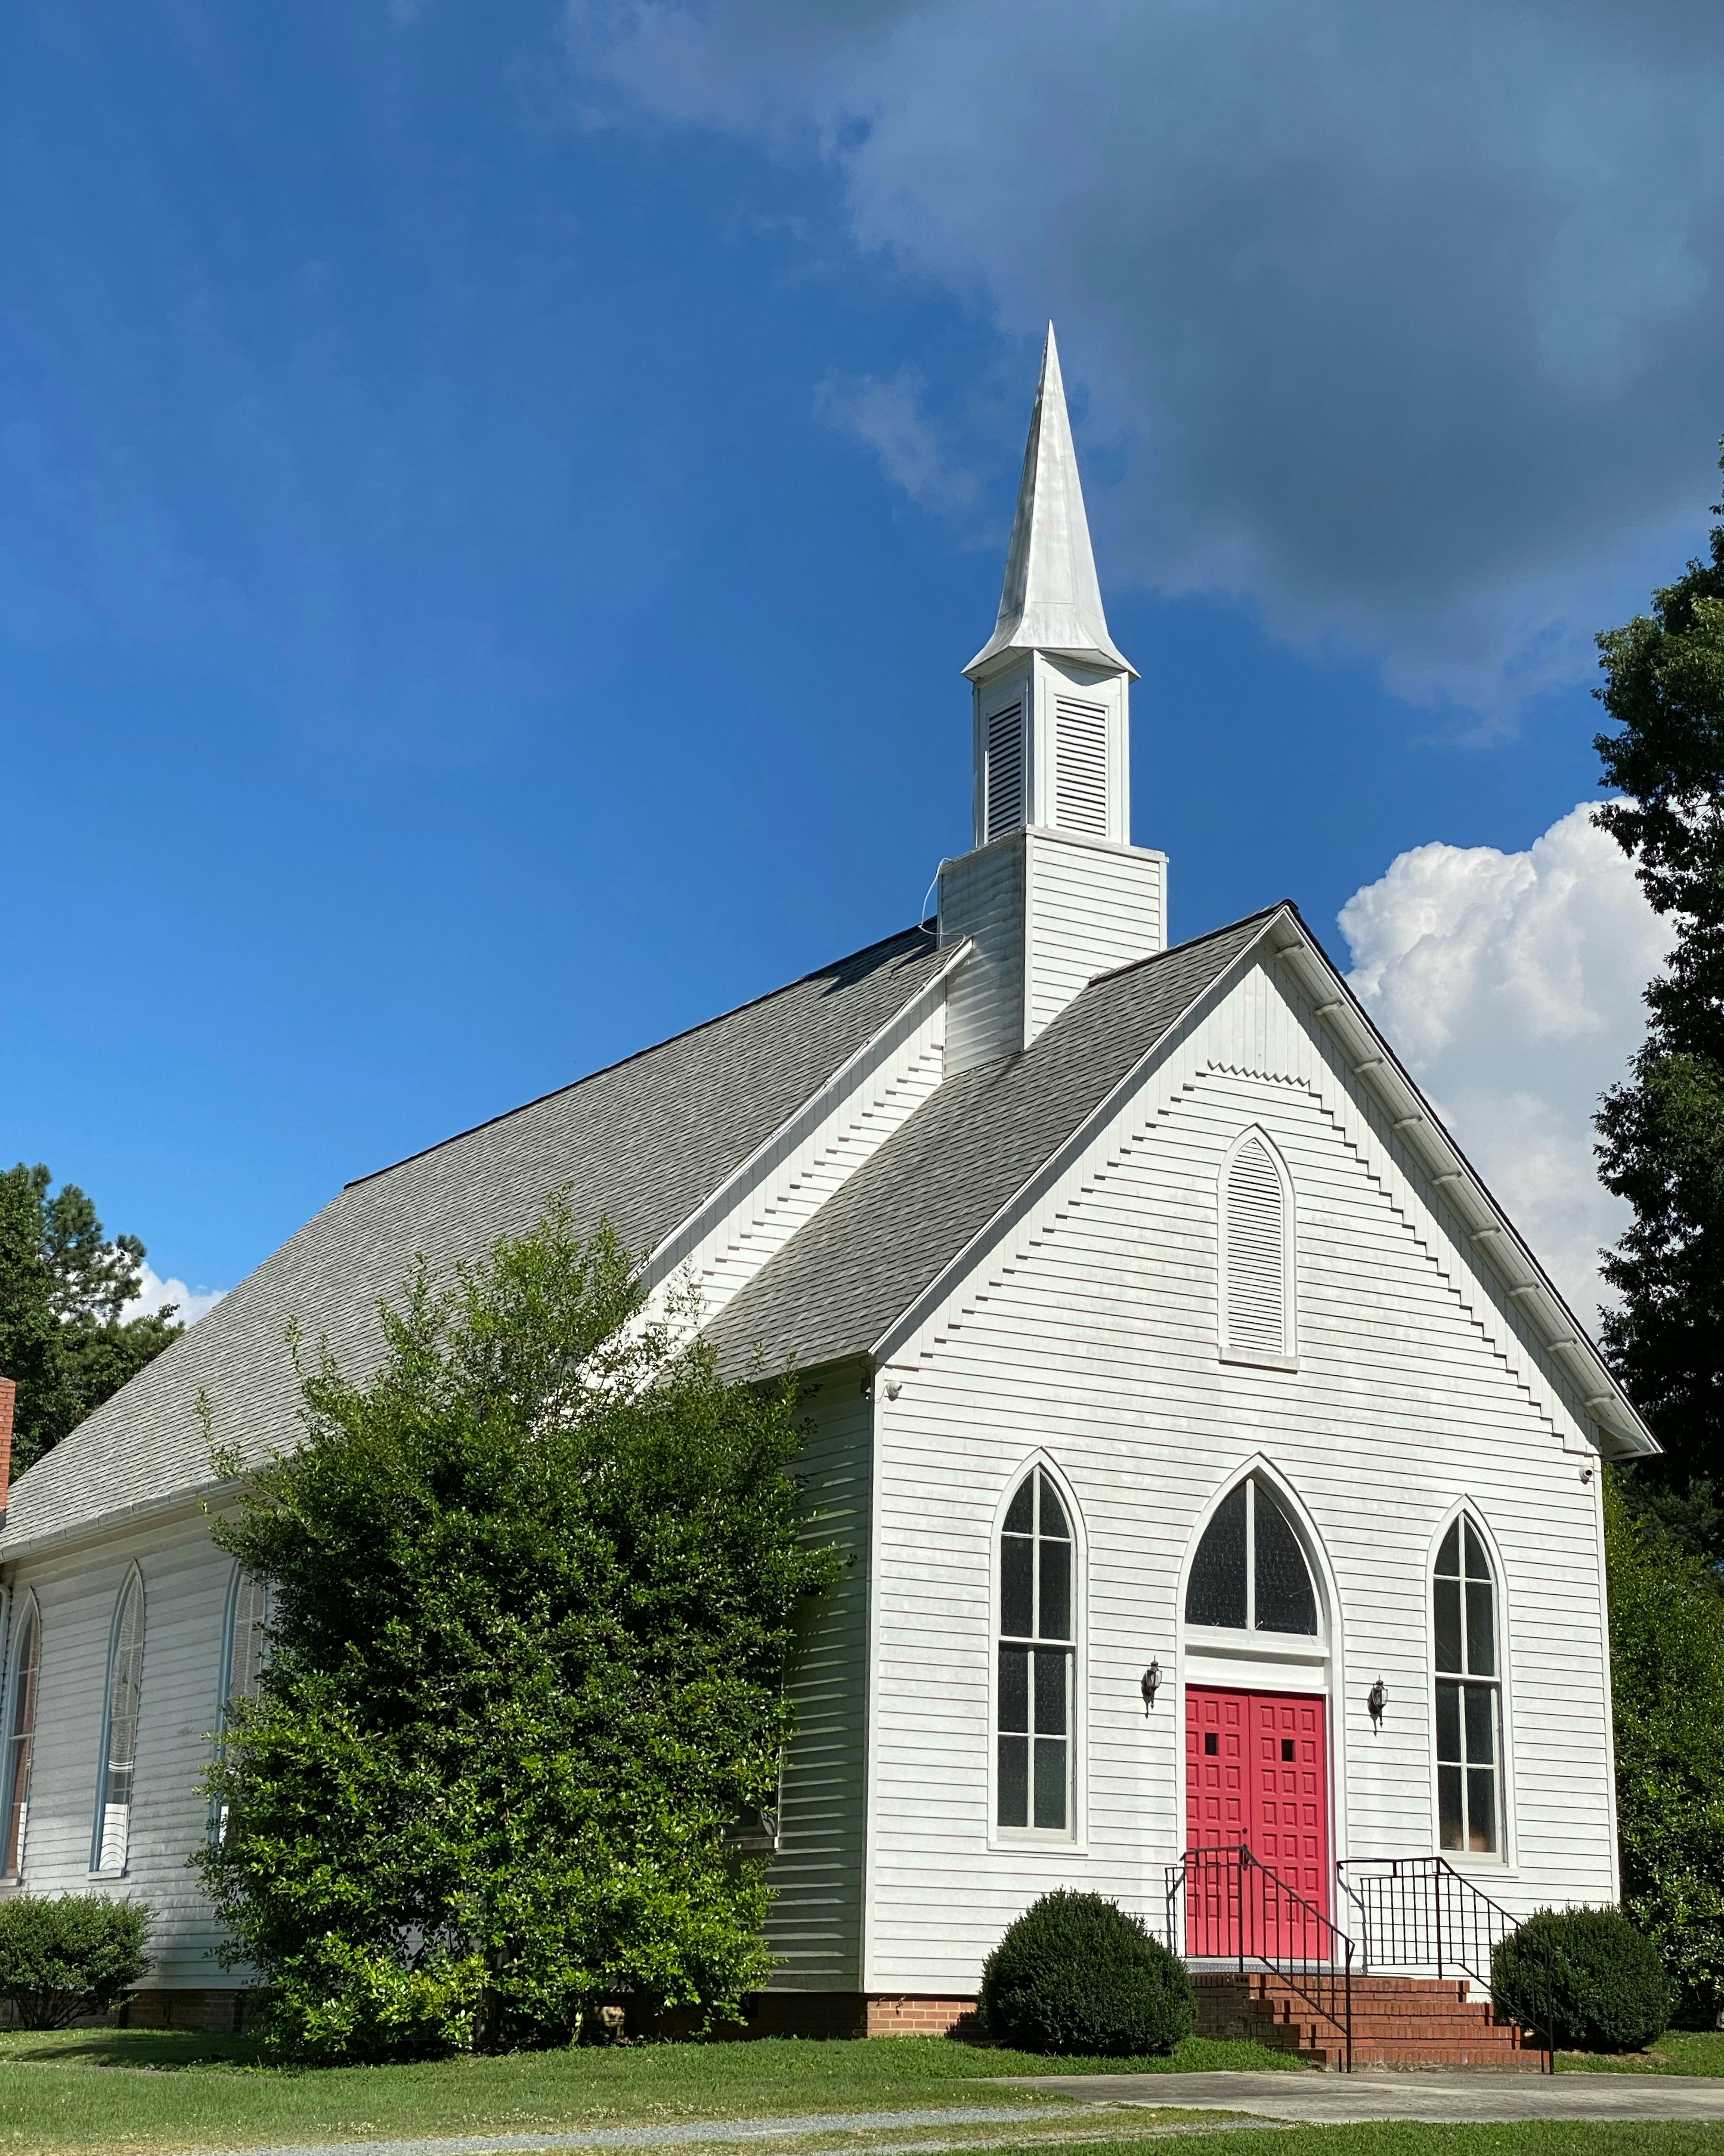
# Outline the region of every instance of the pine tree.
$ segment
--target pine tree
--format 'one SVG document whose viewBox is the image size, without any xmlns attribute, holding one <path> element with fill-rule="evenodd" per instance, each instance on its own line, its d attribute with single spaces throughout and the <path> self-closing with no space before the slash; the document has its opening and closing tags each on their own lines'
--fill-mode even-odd
<svg viewBox="0 0 1724 2156">
<path fill-rule="evenodd" d="M 90 1199 L 75 1184 L 65 1183 L 50 1194 L 53 1177 L 47 1166 L 19 1164 L 0 1173 L 0 1373 L 17 1384 L 13 1468 L 19 1473 L 54 1445 L 182 1332 L 172 1306 L 127 1321 L 122 1313 L 141 1289 L 145 1245 L 133 1235 L 108 1238 Z"/>
</svg>

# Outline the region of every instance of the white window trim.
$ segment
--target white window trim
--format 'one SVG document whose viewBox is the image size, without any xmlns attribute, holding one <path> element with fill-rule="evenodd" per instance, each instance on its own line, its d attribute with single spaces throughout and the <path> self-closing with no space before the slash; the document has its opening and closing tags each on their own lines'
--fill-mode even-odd
<svg viewBox="0 0 1724 2156">
<path fill-rule="evenodd" d="M 1068 1479 L 1045 1452 L 1039 1450 L 1020 1462 L 1008 1477 L 990 1527 L 987 1647 L 988 1657 L 987 1747 L 987 1848 L 999 1852 L 1057 1852 L 1087 1856 L 1087 1543 L 1081 1508 Z M 1073 1537 L 1073 1619 L 1071 1650 L 1070 1817 L 1066 1829 L 1008 1828 L 998 1825 L 999 1656 L 1003 1540 L 1005 1517 L 1024 1478 L 1039 1467 L 1053 1483 L 1065 1507 Z"/>
<path fill-rule="evenodd" d="M 1296 1247 L 1294 1189 L 1291 1177 L 1280 1147 L 1265 1126 L 1255 1122 L 1237 1133 L 1224 1155 L 1217 1184 L 1217 1245 L 1219 1260 L 1217 1296 L 1219 1358 L 1224 1363 L 1294 1373 L 1297 1372 L 1296 1297 L 1295 1291 Z M 1231 1341 L 1228 1291 L 1231 1263 L 1229 1188 L 1234 1162 L 1245 1146 L 1255 1140 L 1265 1148 L 1281 1186 L 1281 1283 L 1283 1353 L 1275 1358 L 1234 1346 Z"/>
<path fill-rule="evenodd" d="M 0 1707 L 0 1845 L 6 1835 L 13 1803 L 13 1743 L 14 1733 L 16 1658 L 18 1643 L 28 1622 L 33 1618 L 36 1628 L 37 1684 L 36 1722 L 39 1730 L 44 1630 L 39 1600 L 32 1589 L 8 1597 L 3 1702 Z M 0 1874 L 0 1885 L 16 1886 L 22 1882 L 28 1856 L 28 1811 L 17 1871 Z M 3 1845 L 0 1845 L 0 1859 L 4 1857 Z"/>
<path fill-rule="evenodd" d="M 141 1565 L 135 1562 L 128 1568 L 114 1601 L 105 1661 L 100 1747 L 88 1876 L 93 1879 L 110 1880 L 125 1877 L 129 1874 L 132 1828 L 135 1823 L 138 1785 L 138 1753 L 141 1736 L 142 1672 L 147 1642 L 147 1601 Z M 116 1868 L 104 1868 L 100 1864 L 110 1762 L 114 1674 L 121 1620 L 129 1590 L 136 1585 L 140 1612 L 139 1730 L 134 1746 L 131 1792 L 128 1804 L 126 1864 Z"/>
<path fill-rule="evenodd" d="M 1424 1577 L 1424 1670 L 1431 1851 L 1463 1875 L 1476 1873 L 1483 1881 L 1519 1876 L 1519 1855 L 1516 1833 L 1511 1688 L 1510 1607 L 1507 1576 L 1498 1543 L 1477 1501 L 1469 1494 L 1458 1500 L 1444 1516 L 1428 1546 Z M 1435 1637 L 1433 1586 L 1438 1555 L 1450 1526 L 1463 1517 L 1469 1519 L 1483 1542 L 1494 1573 L 1494 1611 L 1496 1635 L 1499 1763 L 1500 1849 L 1496 1855 L 1443 1848 L 1437 1768 Z"/>
</svg>

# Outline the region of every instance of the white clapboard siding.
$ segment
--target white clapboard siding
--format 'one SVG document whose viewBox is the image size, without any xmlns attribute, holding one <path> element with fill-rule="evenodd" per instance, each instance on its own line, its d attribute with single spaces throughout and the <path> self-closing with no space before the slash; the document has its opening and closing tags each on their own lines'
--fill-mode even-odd
<svg viewBox="0 0 1724 2156">
<path fill-rule="evenodd" d="M 203 1517 L 192 1512 L 149 1523 L 62 1553 L 20 1561 L 13 1580 L 14 1598 L 33 1592 L 42 1615 L 41 1666 L 23 1886 L 33 1893 L 95 1892 L 146 1902 L 153 1915 L 151 1983 L 172 1989 L 239 1984 L 242 1974 L 223 1971 L 215 1958 L 218 1929 L 187 1859 L 207 1833 L 208 1804 L 201 1787 L 218 1712 L 221 1639 L 232 1562 L 214 1547 Z M 135 1789 L 126 1873 L 119 1880 L 92 1880 L 90 1871 L 100 1762 L 103 1697 L 110 1633 L 119 1590 L 135 1563 L 144 1583 L 144 1635 Z"/>
<path fill-rule="evenodd" d="M 1110 751 L 1108 712 L 1105 706 L 1065 696 L 1055 696 L 1054 823 L 1062 830 L 1106 839 L 1110 832 L 1109 773 Z"/>
<path fill-rule="evenodd" d="M 1026 834 L 1027 1038 L 1032 1041 L 1094 978 L 1162 951 L 1166 942 L 1166 860 L 1159 853 L 1037 830 Z"/>
<path fill-rule="evenodd" d="M 859 1371 L 824 1373 L 804 1396 L 806 1442 L 793 1466 L 810 1494 L 804 1541 L 843 1549 L 846 1564 L 836 1584 L 814 1605 L 789 1681 L 798 1724 L 782 1774 L 779 1848 L 768 1872 L 775 1897 L 767 1929 L 775 1960 L 774 1990 L 854 1991 L 860 1987 L 866 1774 L 867 1648 L 871 1414 Z"/>
<path fill-rule="evenodd" d="M 1504 1291 L 1455 1236 L 1439 1193 L 1422 1188 L 1354 1070 L 1327 1058 L 1322 1024 L 1261 967 L 1192 1027 L 1166 1065 L 900 1350 L 876 1398 L 876 1676 L 868 1988 L 967 1993 L 1004 1924 L 1040 1892 L 1075 1883 L 1156 1918 L 1183 1833 L 1180 1573 L 1208 1507 L 1255 1457 L 1283 1474 L 1312 1524 L 1339 1603 L 1329 1644 L 1337 1856 L 1406 1855 L 1435 1847 L 1428 1571 L 1436 1537 L 1457 1502 L 1470 1501 L 1494 1537 L 1501 1563 L 1511 1861 L 1477 1866 L 1480 1883 L 1512 1909 L 1613 1898 L 1615 1885 L 1598 1484 L 1581 1479 L 1587 1435 Z M 1080 1843 L 989 1846 L 990 1529 L 1002 1496 L 1036 1450 L 1047 1450 L 1071 1481 L 1089 1540 Z M 1297 1371 L 1224 1363 L 1218 1353 L 1221 1171 L 1230 1146 L 1254 1123 L 1275 1138 L 1295 1190 L 1301 1316 Z M 1137 1678 L 1154 1655 L 1170 1680 L 1146 1717 Z M 1381 1732 L 1372 1732 L 1363 1698 L 1380 1675 L 1390 1701 Z"/>
<path fill-rule="evenodd" d="M 1229 1352 L 1239 1356 L 1277 1359 L 1287 1353 L 1285 1207 L 1280 1175 L 1263 1141 L 1254 1134 L 1239 1145 L 1228 1165 L 1225 1180 L 1225 1252 L 1224 1269 L 1224 1334 Z"/>
<path fill-rule="evenodd" d="M 988 843 L 1024 824 L 1025 788 L 1024 707 L 1021 699 L 988 715 L 985 722 L 985 842 Z"/>
<path fill-rule="evenodd" d="M 1022 1048 L 1024 1040 L 1025 837 L 1020 831 L 964 856 L 942 863 L 939 878 L 939 916 L 942 941 L 954 944 L 968 938 L 973 945 L 970 955 L 952 980 L 947 1002 L 946 1071 L 952 1075 Z"/>
</svg>

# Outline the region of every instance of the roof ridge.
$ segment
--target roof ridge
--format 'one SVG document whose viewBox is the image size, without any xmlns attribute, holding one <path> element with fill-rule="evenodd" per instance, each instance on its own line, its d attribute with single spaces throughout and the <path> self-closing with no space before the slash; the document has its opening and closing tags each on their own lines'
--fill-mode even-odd
<svg viewBox="0 0 1724 2156">
<path fill-rule="evenodd" d="M 919 922 L 814 968 L 772 988 L 582 1075 L 575 1080 L 561 1085 L 345 1183 L 341 1189 L 349 1191 L 575 1090 L 598 1078 L 623 1069 L 642 1058 L 731 1019 L 796 988 L 867 957 L 871 952 L 917 937 L 929 938 L 931 932 L 928 924 Z"/>
</svg>

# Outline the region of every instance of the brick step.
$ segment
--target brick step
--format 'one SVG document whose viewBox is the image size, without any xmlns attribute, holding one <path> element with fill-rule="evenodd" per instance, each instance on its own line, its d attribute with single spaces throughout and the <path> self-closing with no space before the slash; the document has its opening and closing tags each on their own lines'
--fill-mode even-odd
<svg viewBox="0 0 1724 2156">
<path fill-rule="evenodd" d="M 1351 1990 L 1354 2063 L 1405 2067 L 1474 2066 L 1513 2071 L 1537 2071 L 1542 2055 L 1517 2027 L 1497 2020 L 1489 1999 L 1474 1997 L 1465 1980 L 1373 1976 L 1355 1979 Z M 1342 2064 L 1345 2049 L 1337 2027 L 1286 1980 L 1266 1971 L 1240 1975 L 1203 1971 L 1196 1975 L 1201 2034 L 1249 2037 L 1318 2066 Z M 1342 1986 L 1333 1986 L 1338 2010 Z"/>
<path fill-rule="evenodd" d="M 1505 2073 L 1542 2073 L 1542 2057 L 1537 2051 L 1471 2054 L 1449 2046 L 1436 2053 L 1404 2050 L 1398 2047 L 1364 2046 L 1355 2042 L 1352 2063 L 1355 2068 L 1378 2068 L 1418 2071 L 1454 2069 Z M 1298 2055 L 1305 2064 L 1324 2070 L 1341 2071 L 1347 2064 L 1342 2046 L 1306 2046 Z"/>
</svg>

